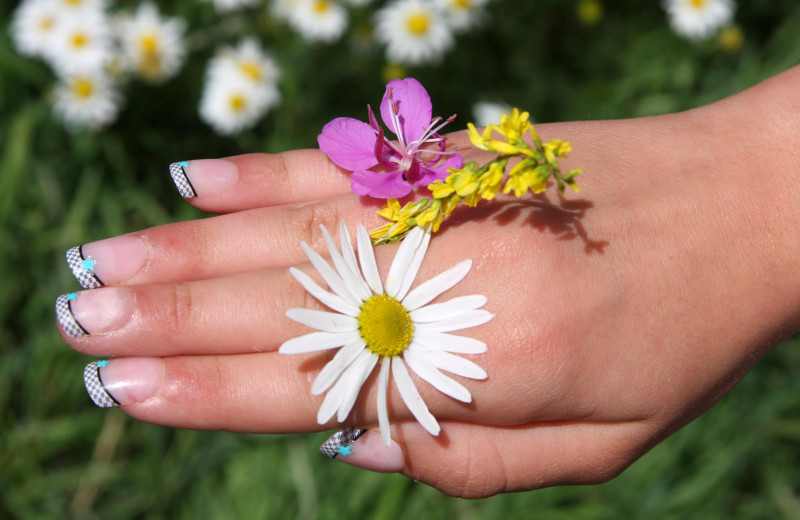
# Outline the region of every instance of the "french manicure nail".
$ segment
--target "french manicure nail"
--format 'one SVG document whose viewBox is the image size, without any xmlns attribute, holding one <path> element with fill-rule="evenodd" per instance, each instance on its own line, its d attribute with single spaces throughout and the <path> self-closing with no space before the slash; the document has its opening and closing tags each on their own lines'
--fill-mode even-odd
<svg viewBox="0 0 800 520">
<path fill-rule="evenodd" d="M 204 159 L 200 160 L 184 161 L 173 163 L 169 167 L 172 178 L 180 194 L 185 198 L 192 198 L 201 195 L 211 195 L 223 191 L 235 183 L 238 178 L 238 167 L 232 162 L 221 159 Z"/>
<path fill-rule="evenodd" d="M 108 287 L 100 290 L 72 293 L 59 296 L 56 301 L 56 314 L 59 323 L 68 336 L 75 338 L 117 330 L 129 322 L 135 310 L 135 296 L 131 289 L 120 287 Z"/>
<path fill-rule="evenodd" d="M 147 248 L 142 238 L 134 235 L 124 235 L 106 239 L 85 244 L 69 249 L 66 254 L 67 262 L 74 275 L 85 289 L 93 289 L 104 285 L 124 282 L 142 270 L 146 262 L 147 254 Z"/>
<path fill-rule="evenodd" d="M 106 408 L 143 402 L 155 395 L 161 385 L 164 374 L 164 362 L 159 358 L 117 358 L 119 359 L 97 361 L 89 363 L 84 370 L 84 381 L 87 392 L 94 403 L 99 407 Z"/>
<path fill-rule="evenodd" d="M 320 446 L 320 451 L 327 456 L 360 468 L 378 472 L 400 472 L 404 467 L 404 457 L 401 449 L 393 440 L 388 447 L 384 442 L 379 432 L 356 427 L 349 427 L 335 433 Z"/>
</svg>

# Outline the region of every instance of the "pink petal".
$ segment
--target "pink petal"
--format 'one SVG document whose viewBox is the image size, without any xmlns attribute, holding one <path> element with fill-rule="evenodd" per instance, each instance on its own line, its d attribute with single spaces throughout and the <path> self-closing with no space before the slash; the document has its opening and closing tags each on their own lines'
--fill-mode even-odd
<svg viewBox="0 0 800 520">
<path fill-rule="evenodd" d="M 319 147 L 336 165 L 351 171 L 368 169 L 378 164 L 374 154 L 376 135 L 370 126 L 363 122 L 355 119 L 342 117 L 333 120 L 326 124 L 318 138 Z"/>
<path fill-rule="evenodd" d="M 403 141 L 407 144 L 419 138 L 430 125 L 432 117 L 432 105 L 429 95 L 423 86 L 414 78 L 394 79 L 388 83 L 386 93 L 383 98 L 380 109 L 383 122 L 399 136 L 402 130 Z M 398 105 L 398 113 L 401 129 L 395 128 L 392 119 L 391 102 Z M 392 92 L 392 101 L 388 97 L 389 88 Z"/>
<path fill-rule="evenodd" d="M 398 170 L 387 173 L 378 173 L 367 170 L 360 170 L 352 172 L 351 179 L 351 187 L 353 192 L 357 195 L 367 195 L 376 198 L 386 199 L 389 198 L 400 198 L 410 193 L 411 189 L 410 185 L 403 180 L 402 171 Z"/>
<path fill-rule="evenodd" d="M 463 159 L 458 153 L 448 158 L 445 163 L 437 167 L 430 167 L 422 166 L 420 169 L 420 178 L 413 184 L 416 186 L 426 186 L 436 180 L 443 180 L 448 176 L 447 168 L 461 168 L 463 165 Z"/>
</svg>

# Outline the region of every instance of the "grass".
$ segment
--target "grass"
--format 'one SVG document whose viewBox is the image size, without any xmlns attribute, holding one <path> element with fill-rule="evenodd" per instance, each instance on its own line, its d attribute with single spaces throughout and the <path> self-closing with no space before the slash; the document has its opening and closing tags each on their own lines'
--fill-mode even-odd
<svg viewBox="0 0 800 520">
<path fill-rule="evenodd" d="M 379 52 L 351 61 L 346 43 L 312 49 L 286 34 L 264 33 L 260 17 L 255 28 L 278 52 L 285 72 L 282 107 L 252 131 L 233 139 L 217 137 L 196 120 L 194 103 L 202 74 L 202 61 L 189 63 L 180 79 L 158 88 L 132 84 L 127 106 L 116 124 L 101 134 L 71 133 L 52 120 L 47 99 L 53 78 L 42 64 L 15 55 L 6 31 L 0 31 L 0 356 L 0 518 L 21 519 L 371 518 L 556 519 L 650 518 L 665 519 L 800 519 L 800 346 L 794 338 L 771 353 L 720 404 L 647 454 L 616 480 L 600 486 L 557 488 L 470 501 L 454 499 L 397 475 L 372 474 L 329 461 L 315 451 L 327 435 L 267 436 L 177 430 L 135 422 L 117 410 L 101 410 L 91 406 L 79 376 L 87 359 L 65 347 L 55 330 L 53 311 L 54 297 L 78 287 L 64 263 L 63 252 L 72 245 L 163 223 L 202 216 L 176 197 L 165 166 L 176 159 L 311 146 L 323 122 L 337 115 L 363 116 L 363 104 L 376 103 L 382 84 Z M 498 97 L 532 110 L 537 121 L 635 116 L 679 110 L 724 97 L 799 62 L 800 10 L 793 1 L 742 1 L 737 18 L 748 39 L 738 54 L 724 54 L 712 42 L 694 45 L 675 38 L 666 28 L 660 8 L 631 1 L 614 2 L 599 25 L 586 29 L 575 22 L 570 1 L 544 0 L 531 4 L 497 0 L 491 27 L 459 39 L 459 49 L 441 66 L 408 71 L 425 82 L 442 114 L 468 113 L 472 102 L 483 97 Z M 198 24 L 213 23 L 213 13 L 184 0 L 175 8 Z M 12 6 L 1 6 L 0 19 L 7 20 Z"/>
</svg>

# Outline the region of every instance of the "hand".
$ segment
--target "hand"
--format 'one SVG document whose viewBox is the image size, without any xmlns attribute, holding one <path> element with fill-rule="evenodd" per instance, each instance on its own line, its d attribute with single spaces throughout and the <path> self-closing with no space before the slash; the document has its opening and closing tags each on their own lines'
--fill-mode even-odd
<svg viewBox="0 0 800 520">
<path fill-rule="evenodd" d="M 486 294 L 493 321 L 459 333 L 486 342 L 487 353 L 469 357 L 490 374 L 486 381 L 461 380 L 473 394 L 472 404 L 457 402 L 415 378 L 422 397 L 443 428 L 438 438 L 421 429 L 390 384 L 389 405 L 395 444 L 384 463 L 373 431 L 362 442 L 371 449 L 342 460 L 374 469 L 396 470 L 453 495 L 476 497 L 553 485 L 601 482 L 614 477 L 648 449 L 718 401 L 773 344 L 798 328 L 800 285 L 794 266 L 798 254 L 796 201 L 798 197 L 796 142 L 798 97 L 799 70 L 795 69 L 725 101 L 685 113 L 645 119 L 536 126 L 543 138 L 568 138 L 575 150 L 563 166 L 583 168 L 579 195 L 505 198 L 454 214 L 434 237 L 417 279 L 423 282 L 467 257 L 474 261 L 468 276 L 440 299 L 472 294 Z M 348 178 L 316 150 L 267 155 L 249 155 L 188 166 L 198 197 L 188 200 L 197 207 L 223 216 L 167 225 L 82 246 L 97 278 L 109 286 L 80 293 L 71 303 L 84 330 L 63 337 L 75 349 L 94 356 L 117 357 L 103 368 L 103 379 L 128 415 L 149 422 L 179 427 L 270 433 L 319 431 L 338 424 L 317 425 L 315 417 L 322 398 L 309 395 L 312 380 L 332 354 L 282 355 L 275 351 L 286 340 L 311 331 L 284 316 L 291 307 L 322 308 L 287 272 L 294 265 L 315 277 L 299 245 L 302 240 L 327 255 L 319 224 L 334 232 L 341 218 L 352 232 L 358 222 L 370 229 L 383 223 L 374 213 L 380 204 L 350 194 Z M 377 424 L 374 372 L 346 424 L 371 427 Z M 460 132 L 449 139 L 470 160 L 485 161 Z M 385 275 L 397 246 L 377 247 L 378 266 Z"/>
</svg>

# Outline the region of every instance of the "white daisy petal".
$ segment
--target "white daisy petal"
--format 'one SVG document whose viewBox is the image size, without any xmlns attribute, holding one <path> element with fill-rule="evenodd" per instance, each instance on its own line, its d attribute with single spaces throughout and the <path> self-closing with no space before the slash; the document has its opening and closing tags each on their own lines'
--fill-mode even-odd
<svg viewBox="0 0 800 520">
<path fill-rule="evenodd" d="M 309 293 L 326 306 L 336 311 L 352 317 L 357 317 L 359 314 L 359 308 L 347 302 L 339 296 L 323 289 L 317 284 L 307 275 L 293 266 L 289 271 L 293 276 Z"/>
<path fill-rule="evenodd" d="M 406 368 L 404 363 L 400 357 L 395 357 L 392 361 L 392 375 L 399 392 L 405 404 L 417 420 L 427 431 L 433 435 L 439 435 L 440 427 L 435 417 L 431 414 L 415 386 Z"/>
<path fill-rule="evenodd" d="M 424 258 L 426 252 L 428 248 L 431 236 L 431 232 L 424 232 L 422 240 L 416 251 L 414 256 L 411 261 L 405 274 L 400 288 L 395 296 L 397 299 L 402 300 L 407 294 L 411 286 L 415 279 Z"/>
<path fill-rule="evenodd" d="M 312 352 L 340 347 L 345 345 L 353 341 L 354 337 L 358 337 L 358 333 L 349 332 L 341 333 L 319 332 L 316 332 L 288 340 L 279 347 L 279 353 L 296 354 Z"/>
<path fill-rule="evenodd" d="M 457 316 L 436 322 L 428 323 L 421 323 L 417 325 L 417 329 L 421 330 L 437 332 L 449 332 L 477 326 L 485 323 L 491 320 L 494 315 L 486 310 L 474 310 L 465 312 Z"/>
<path fill-rule="evenodd" d="M 430 305 L 411 311 L 410 316 L 415 323 L 432 322 L 454 317 L 466 311 L 470 311 L 480 308 L 487 302 L 487 298 L 482 295 L 472 295 L 470 296 L 458 297 L 442 303 Z"/>
<path fill-rule="evenodd" d="M 351 305 L 359 306 L 361 301 L 341 277 L 323 258 L 304 242 L 302 242 L 301 247 L 313 265 L 317 270 L 331 290 Z M 330 252 L 333 256 L 333 251 Z"/>
<path fill-rule="evenodd" d="M 346 264 L 354 275 L 358 282 L 359 290 L 359 296 L 364 300 L 371 296 L 371 290 L 361 274 L 353 247 L 351 242 L 349 233 L 345 224 L 344 220 L 340 220 L 340 239 L 341 251 Z"/>
<path fill-rule="evenodd" d="M 391 265 L 389 272 L 385 281 L 385 289 L 387 295 L 400 299 L 397 295 L 399 294 L 404 282 L 406 274 L 413 259 L 415 259 L 417 251 L 425 237 L 425 233 L 423 229 L 419 227 L 414 227 L 402 242 Z"/>
<path fill-rule="evenodd" d="M 364 226 L 359 224 L 357 232 L 357 240 L 358 254 L 362 272 L 367 283 L 374 294 L 383 294 L 383 287 L 378 270 L 370 238 Z"/>
<path fill-rule="evenodd" d="M 425 351 L 419 352 L 413 343 L 403 352 L 403 358 L 411 369 L 421 378 L 443 393 L 463 402 L 468 403 L 472 400 L 469 390 L 461 384 L 444 374 L 432 364 L 426 360 Z"/>
<path fill-rule="evenodd" d="M 472 260 L 464 260 L 453 267 L 443 272 L 431 279 L 421 284 L 411 291 L 407 295 L 402 302 L 405 308 L 410 311 L 417 309 L 426 304 L 447 290 L 454 286 L 464 278 L 471 268 Z"/>
<path fill-rule="evenodd" d="M 328 390 L 338 379 L 345 370 L 350 366 L 360 353 L 366 346 L 359 336 L 358 340 L 349 343 L 340 349 L 336 354 L 323 368 L 317 376 L 312 384 L 311 391 L 311 395 L 318 395 Z"/>
<path fill-rule="evenodd" d="M 352 271 L 342 255 L 329 232 L 324 226 L 320 225 L 325 240 L 331 255 L 334 265 L 350 294 L 359 301 L 367 299 L 370 295 L 369 291 L 360 274 L 358 271 Z"/>
<path fill-rule="evenodd" d="M 324 332 L 341 332 L 354 331 L 358 330 L 358 323 L 355 318 L 341 314 L 302 308 L 293 308 L 286 311 L 286 316 L 295 321 Z"/>
<path fill-rule="evenodd" d="M 317 420 L 318 424 L 326 424 L 336 414 L 347 390 L 351 385 L 355 383 L 356 379 L 351 370 L 346 370 L 333 386 L 327 393 L 317 413 Z"/>
<path fill-rule="evenodd" d="M 413 342 L 418 344 L 429 350 L 443 351 L 464 354 L 480 354 L 486 352 L 487 348 L 485 343 L 476 339 L 468 337 L 452 335 L 439 332 L 423 331 L 416 330 Z"/>
<path fill-rule="evenodd" d="M 355 379 L 349 386 L 344 396 L 340 405 L 337 417 L 338 422 L 342 422 L 346 419 L 354 405 L 361 388 L 368 377 L 374 368 L 378 360 L 378 356 L 365 348 L 359 354 L 357 358 L 351 365 L 349 370 L 353 370 Z"/>
<path fill-rule="evenodd" d="M 392 358 L 383 358 L 379 375 L 378 384 L 377 404 L 378 422 L 382 438 L 386 446 L 391 446 L 391 441 L 390 426 L 387 405 L 387 389 L 389 376 L 389 372 Z"/>
<path fill-rule="evenodd" d="M 467 378 L 481 380 L 488 377 L 486 372 L 479 366 L 473 362 L 447 352 L 439 351 L 432 351 L 427 353 L 426 357 L 428 361 L 438 368 L 445 371 Z"/>
</svg>

